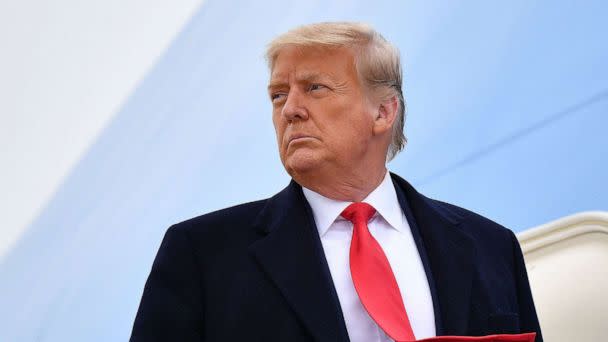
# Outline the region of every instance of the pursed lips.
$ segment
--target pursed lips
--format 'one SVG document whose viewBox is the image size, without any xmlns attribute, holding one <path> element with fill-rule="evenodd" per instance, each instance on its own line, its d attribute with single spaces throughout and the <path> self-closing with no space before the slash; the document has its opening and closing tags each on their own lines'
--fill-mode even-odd
<svg viewBox="0 0 608 342">
<path fill-rule="evenodd" d="M 291 135 L 288 140 L 288 145 L 293 142 L 295 141 L 309 139 L 317 139 L 314 137 L 309 135 L 303 134 L 293 134 L 295 135 Z"/>
</svg>

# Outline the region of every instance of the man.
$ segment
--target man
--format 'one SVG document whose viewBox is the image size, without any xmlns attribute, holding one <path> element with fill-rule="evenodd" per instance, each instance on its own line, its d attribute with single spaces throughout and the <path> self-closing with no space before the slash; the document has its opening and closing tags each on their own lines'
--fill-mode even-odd
<svg viewBox="0 0 608 342">
<path fill-rule="evenodd" d="M 542 340 L 521 251 L 513 233 L 488 219 L 452 205 L 426 198 L 400 177 L 387 171 L 385 163 L 403 148 L 404 105 L 399 57 L 395 48 L 368 26 L 352 23 L 322 23 L 300 27 L 276 38 L 270 45 L 267 54 L 271 74 L 268 88 L 281 161 L 293 181 L 282 191 L 271 198 L 210 213 L 172 226 L 166 233 L 145 286 L 131 341 L 409 341 L 441 335 L 466 335 L 477 336 L 506 333 L 537 332 L 537 342 Z"/>
</svg>

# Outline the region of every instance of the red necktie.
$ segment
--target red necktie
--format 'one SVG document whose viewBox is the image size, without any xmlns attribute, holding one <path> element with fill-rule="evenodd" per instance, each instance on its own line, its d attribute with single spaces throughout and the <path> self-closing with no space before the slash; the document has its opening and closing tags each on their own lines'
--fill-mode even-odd
<svg viewBox="0 0 608 342">
<path fill-rule="evenodd" d="M 415 339 L 398 286 L 390 265 L 381 247 L 369 231 L 367 223 L 376 211 L 372 206 L 366 203 L 358 202 L 350 205 L 342 212 L 342 216 L 353 223 L 354 227 L 350 248 L 350 270 L 355 289 L 365 309 L 372 318 L 384 331 L 388 336 L 397 341 L 414 341 Z"/>
</svg>

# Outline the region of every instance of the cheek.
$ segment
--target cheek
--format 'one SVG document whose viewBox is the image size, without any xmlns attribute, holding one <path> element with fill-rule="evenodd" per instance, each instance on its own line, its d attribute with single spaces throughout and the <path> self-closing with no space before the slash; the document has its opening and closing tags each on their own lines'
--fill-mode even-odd
<svg viewBox="0 0 608 342">
<path fill-rule="evenodd" d="M 280 120 L 278 120 L 274 115 L 273 118 L 273 124 L 275 131 L 276 138 L 279 149 L 280 151 L 282 148 L 281 144 L 286 127 L 284 123 Z"/>
<path fill-rule="evenodd" d="M 273 114 L 272 119 L 272 120 L 276 135 L 279 136 L 279 135 L 282 130 L 280 126 L 281 124 L 276 114 Z"/>
<path fill-rule="evenodd" d="M 352 111 L 341 117 L 339 121 L 334 122 L 332 126 L 334 141 L 339 144 L 341 149 L 355 149 L 358 145 L 363 143 L 371 137 L 373 122 L 367 113 L 360 111 Z"/>
</svg>

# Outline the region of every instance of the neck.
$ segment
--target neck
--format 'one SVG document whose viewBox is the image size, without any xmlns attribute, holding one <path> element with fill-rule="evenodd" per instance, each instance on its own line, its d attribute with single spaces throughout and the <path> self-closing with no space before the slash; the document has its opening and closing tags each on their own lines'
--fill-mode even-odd
<svg viewBox="0 0 608 342">
<path fill-rule="evenodd" d="M 350 202 L 360 202 L 370 194 L 374 189 L 378 187 L 383 180 L 387 171 L 385 165 L 374 168 L 366 168 L 364 172 L 351 172 L 348 174 L 338 172 L 328 175 L 307 177 L 300 179 L 294 178 L 300 185 L 331 199 Z"/>
</svg>

